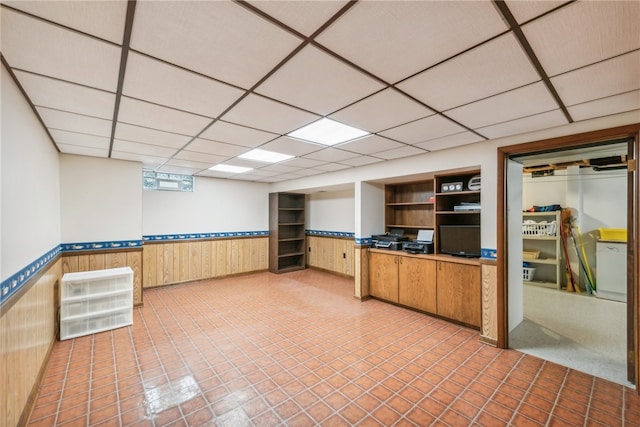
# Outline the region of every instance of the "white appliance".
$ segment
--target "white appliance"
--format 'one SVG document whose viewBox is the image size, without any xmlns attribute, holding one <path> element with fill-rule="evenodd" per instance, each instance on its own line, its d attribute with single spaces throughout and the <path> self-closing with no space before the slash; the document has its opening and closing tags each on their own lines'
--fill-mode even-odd
<svg viewBox="0 0 640 427">
<path fill-rule="evenodd" d="M 596 297 L 624 302 L 627 302 L 627 283 L 626 278 L 627 256 L 626 257 L 627 249 L 625 242 L 599 241 L 596 244 L 596 260 L 597 264 L 596 287 Z"/>
</svg>

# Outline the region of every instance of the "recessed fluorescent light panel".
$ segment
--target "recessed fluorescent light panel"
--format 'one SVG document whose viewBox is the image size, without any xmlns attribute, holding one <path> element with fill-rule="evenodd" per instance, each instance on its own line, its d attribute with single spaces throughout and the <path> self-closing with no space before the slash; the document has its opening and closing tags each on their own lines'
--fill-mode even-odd
<svg viewBox="0 0 640 427">
<path fill-rule="evenodd" d="M 256 161 L 271 163 L 275 163 L 293 158 L 295 156 L 275 152 L 264 150 L 258 149 L 254 149 L 237 157 L 241 158 Z"/>
<path fill-rule="evenodd" d="M 223 164 L 219 164 L 209 168 L 209 170 L 221 172 L 234 173 L 243 173 L 254 169 L 247 167 L 236 166 Z"/>
<path fill-rule="evenodd" d="M 360 129 L 340 123 L 330 119 L 324 118 L 319 120 L 301 128 L 288 134 L 288 136 L 330 146 L 367 135 L 370 133 Z"/>
</svg>

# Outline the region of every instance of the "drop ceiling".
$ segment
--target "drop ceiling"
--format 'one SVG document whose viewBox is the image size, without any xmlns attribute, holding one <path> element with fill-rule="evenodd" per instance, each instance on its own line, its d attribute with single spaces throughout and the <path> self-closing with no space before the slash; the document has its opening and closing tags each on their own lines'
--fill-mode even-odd
<svg viewBox="0 0 640 427">
<path fill-rule="evenodd" d="M 367 165 L 472 143 L 630 111 L 640 111 L 640 1 L 368 1 L 77 1 L 3 1 L 1 7 L 1 59 L 16 79 L 60 152 L 141 162 L 147 170 L 263 182 L 277 182 Z M 289 133 L 324 116 L 369 132 L 366 137 L 329 147 L 287 137 Z M 237 157 L 255 148 L 293 155 L 292 159 L 271 165 Z M 216 164 L 252 167 L 252 171 L 242 174 L 209 171 Z"/>
</svg>

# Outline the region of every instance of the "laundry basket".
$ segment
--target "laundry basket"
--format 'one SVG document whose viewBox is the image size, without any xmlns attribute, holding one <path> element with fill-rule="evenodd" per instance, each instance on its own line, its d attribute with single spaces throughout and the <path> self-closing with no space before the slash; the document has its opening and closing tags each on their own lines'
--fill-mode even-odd
<svg viewBox="0 0 640 427">
<path fill-rule="evenodd" d="M 556 234 L 557 226 L 556 221 L 546 222 L 537 222 L 529 220 L 523 223 L 523 236 L 555 236 Z"/>
<path fill-rule="evenodd" d="M 523 280 L 526 281 L 531 281 L 533 280 L 536 268 L 528 267 L 523 267 Z"/>
</svg>

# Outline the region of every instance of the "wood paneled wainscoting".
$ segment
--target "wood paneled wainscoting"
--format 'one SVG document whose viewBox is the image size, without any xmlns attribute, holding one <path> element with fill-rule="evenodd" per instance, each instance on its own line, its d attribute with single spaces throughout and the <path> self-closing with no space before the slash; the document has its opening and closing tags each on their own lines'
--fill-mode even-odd
<svg viewBox="0 0 640 427">
<path fill-rule="evenodd" d="M 69 272 L 79 272 L 124 267 L 130 267 L 133 271 L 133 300 L 134 306 L 139 306 L 143 304 L 142 285 L 143 263 L 142 248 L 137 248 L 133 250 L 124 250 L 124 249 L 100 251 L 93 251 L 85 253 L 71 252 L 63 253 L 62 258 L 62 274 Z"/>
<path fill-rule="evenodd" d="M 175 241 L 143 242 L 143 255 L 144 271 L 142 284 L 144 288 L 148 288 L 199 280 L 267 270 L 269 244 L 268 237 L 239 237 L 241 238 L 191 240 L 187 241 Z"/>
<path fill-rule="evenodd" d="M 355 264 L 354 260 L 355 246 L 353 238 L 340 237 L 334 236 L 325 236 L 307 235 L 307 266 L 330 272 L 336 273 L 345 276 L 353 277 L 355 273 Z"/>
<path fill-rule="evenodd" d="M 23 425 L 27 422 L 34 404 L 50 352 L 57 336 L 57 329 L 58 284 L 61 277 L 61 262 L 60 257 L 36 275 L 19 291 L 3 304 L 0 310 L 0 427 L 12 427 L 18 425 Z"/>
</svg>

